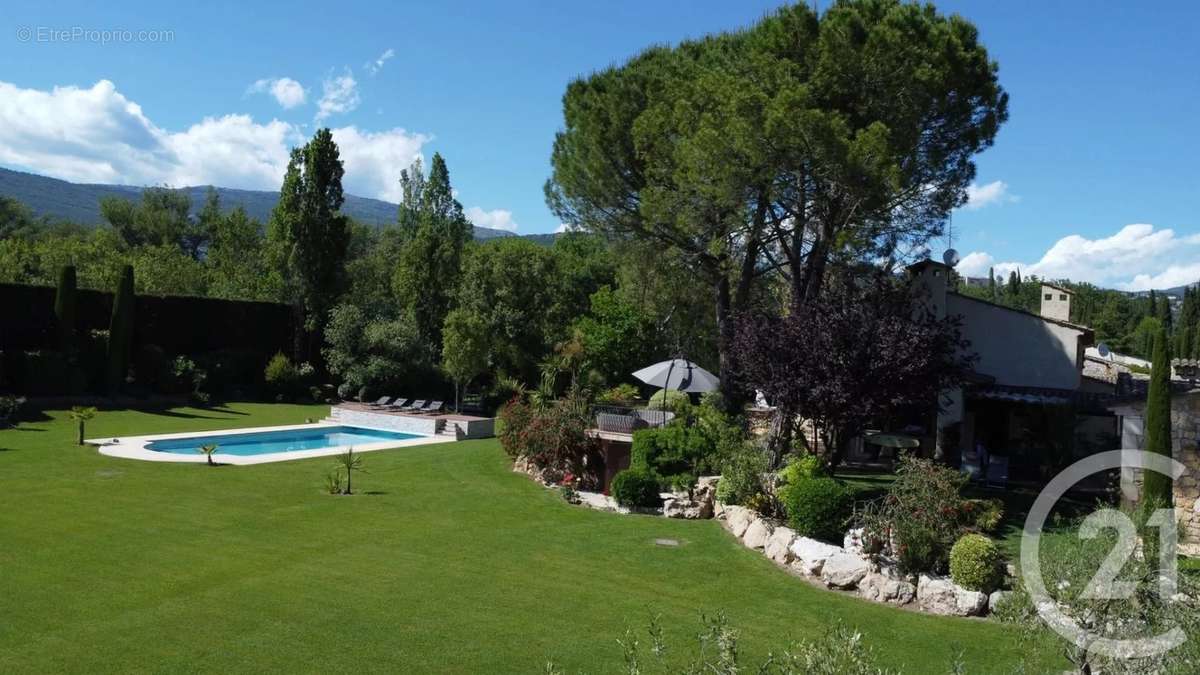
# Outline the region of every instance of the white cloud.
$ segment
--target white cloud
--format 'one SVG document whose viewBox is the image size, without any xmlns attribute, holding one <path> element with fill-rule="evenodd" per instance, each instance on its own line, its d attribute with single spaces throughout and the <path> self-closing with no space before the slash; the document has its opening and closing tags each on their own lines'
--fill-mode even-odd
<svg viewBox="0 0 1200 675">
<path fill-rule="evenodd" d="M 361 100 L 357 88 L 357 83 L 352 74 L 347 70 L 343 75 L 327 78 L 322 82 L 322 95 L 318 102 L 318 111 L 315 117 L 316 121 L 320 121 L 331 115 L 350 112 L 357 108 Z"/>
<path fill-rule="evenodd" d="M 395 53 L 394 49 L 388 48 L 378 57 L 375 60 L 367 62 L 363 67 L 372 75 L 377 74 L 384 66 L 387 61 L 394 57 Z"/>
<path fill-rule="evenodd" d="M 1009 187 L 1005 182 L 998 180 L 980 186 L 973 182 L 967 187 L 968 202 L 961 208 L 968 210 L 976 210 L 995 204 L 1012 203 L 1020 199 L 1007 191 Z"/>
<path fill-rule="evenodd" d="M 1200 281 L 1200 235 L 1179 236 L 1171 229 L 1157 229 L 1151 224 L 1130 224 L 1111 236 L 1092 240 L 1079 235 L 1073 235 L 1060 239 L 1036 262 L 996 262 L 992 256 L 984 252 L 972 252 L 965 257 L 957 270 L 966 276 L 985 276 L 989 267 L 994 267 L 997 275 L 1006 276 L 1011 271 L 1019 268 L 1024 275 L 1035 275 L 1047 279 L 1067 279 L 1078 282 L 1089 282 L 1100 286 L 1132 291 L 1168 288 Z"/>
<path fill-rule="evenodd" d="M 260 79 L 255 82 L 247 89 L 247 93 L 253 94 L 262 93 L 268 93 L 275 98 L 279 105 L 285 109 L 290 109 L 305 103 L 307 96 L 307 92 L 301 84 L 293 79 L 284 77 L 271 79 Z"/>
<path fill-rule="evenodd" d="M 479 207 L 475 206 L 465 210 L 465 215 L 474 225 L 488 228 L 515 232 L 519 226 L 513 219 L 512 211 L 501 209 L 486 211 Z"/>
<path fill-rule="evenodd" d="M 582 232 L 585 230 L 577 224 L 561 223 L 554 231 L 557 234 L 571 232 Z"/>
<path fill-rule="evenodd" d="M 71 181 L 176 186 L 208 184 L 247 189 L 278 190 L 287 165 L 290 148 L 305 142 L 309 135 L 304 127 L 277 120 L 259 124 L 248 115 L 235 114 L 205 118 L 182 131 L 172 132 L 155 125 L 136 103 L 123 96 L 111 81 L 103 80 L 89 88 L 57 87 L 49 91 L 22 88 L 0 81 L 0 163 Z M 348 193 L 399 201 L 399 171 L 419 155 L 431 136 L 398 129 L 372 132 L 349 126 L 331 130 L 345 164 L 345 186 Z"/>
<path fill-rule="evenodd" d="M 427 135 L 410 133 L 401 128 L 377 132 L 362 131 L 353 126 L 332 129 L 334 141 L 338 144 L 341 157 L 345 164 L 344 187 L 348 193 L 364 195 L 399 203 L 402 197 L 399 181 L 401 170 L 408 167 L 420 156 L 423 145 L 432 139 Z"/>
</svg>

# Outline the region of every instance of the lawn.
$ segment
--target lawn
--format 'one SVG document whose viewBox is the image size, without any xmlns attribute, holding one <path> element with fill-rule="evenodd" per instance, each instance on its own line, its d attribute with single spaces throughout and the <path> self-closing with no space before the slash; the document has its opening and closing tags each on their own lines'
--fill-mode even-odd
<svg viewBox="0 0 1200 675">
<path fill-rule="evenodd" d="M 628 627 L 642 628 L 651 614 L 659 614 L 678 659 L 699 628 L 699 613 L 724 610 L 742 635 L 741 651 L 756 660 L 794 640 L 820 635 L 837 621 L 860 630 L 890 666 L 912 673 L 944 672 L 960 650 L 971 672 L 1010 672 L 1022 655 L 1013 632 L 995 622 L 932 617 L 874 604 L 814 588 L 740 546 L 713 521 L 689 522 L 642 516 L 623 517 L 576 508 L 510 470 L 504 454 L 492 439 L 365 454 L 367 474 L 356 477 L 357 497 L 324 495 L 321 483 L 332 463 L 329 458 L 242 467 L 165 464 L 108 458 L 73 444 L 72 422 L 55 410 L 0 434 L 0 672 L 223 671 L 538 672 L 552 658 L 568 672 L 617 673 L 623 656 L 616 641 Z M 315 406 L 233 404 L 223 408 L 101 412 L 87 427 L 92 437 L 295 423 L 326 413 Z M 1033 664 L 1036 673 L 1064 664 L 1045 659 Z M 657 546 L 658 538 L 678 539 L 679 548 Z"/>
</svg>

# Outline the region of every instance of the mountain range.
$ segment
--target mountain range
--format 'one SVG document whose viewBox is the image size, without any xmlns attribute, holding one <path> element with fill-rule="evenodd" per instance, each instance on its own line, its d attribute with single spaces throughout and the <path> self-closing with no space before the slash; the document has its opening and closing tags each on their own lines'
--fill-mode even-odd
<svg viewBox="0 0 1200 675">
<path fill-rule="evenodd" d="M 97 225 L 103 222 L 99 206 L 102 197 L 114 197 L 136 200 L 140 198 L 143 187 L 111 184 L 76 183 L 0 167 L 0 194 L 17 199 L 29 207 L 36 216 L 88 225 Z M 250 217 L 266 223 L 278 199 L 278 192 L 215 187 L 223 208 L 242 207 Z M 396 222 L 398 205 L 385 201 L 346 194 L 342 212 L 360 222 L 378 226 Z M 191 186 L 182 188 L 191 198 L 193 213 L 203 206 L 209 186 Z M 518 235 L 507 231 L 474 226 L 475 239 L 484 240 Z M 554 241 L 555 235 L 551 234 L 524 235 L 539 243 L 548 245 Z"/>
</svg>

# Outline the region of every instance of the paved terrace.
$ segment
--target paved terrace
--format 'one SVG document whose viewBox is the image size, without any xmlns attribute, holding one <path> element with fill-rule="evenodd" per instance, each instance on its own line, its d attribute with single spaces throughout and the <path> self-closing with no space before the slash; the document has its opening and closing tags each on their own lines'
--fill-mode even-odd
<svg viewBox="0 0 1200 675">
<path fill-rule="evenodd" d="M 452 413 L 423 414 L 382 408 L 355 402 L 344 402 L 331 408 L 329 421 L 350 425 L 429 435 L 451 436 L 460 439 L 493 437 L 494 433 L 495 418 Z"/>
</svg>

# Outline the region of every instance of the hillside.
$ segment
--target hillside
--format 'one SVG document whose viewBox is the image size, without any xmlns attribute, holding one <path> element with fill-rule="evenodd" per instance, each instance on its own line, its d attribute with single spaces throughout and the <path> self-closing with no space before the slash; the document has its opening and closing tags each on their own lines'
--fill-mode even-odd
<svg viewBox="0 0 1200 675">
<path fill-rule="evenodd" d="M 0 168 L 0 195 L 12 197 L 24 203 L 37 215 L 89 225 L 102 223 L 99 205 L 101 199 L 110 196 L 136 200 L 143 188 L 132 186 L 101 184 L 80 184 L 23 172 Z M 265 223 L 278 198 L 277 192 L 246 190 L 218 187 L 217 191 L 224 208 L 240 206 L 253 218 Z M 398 205 L 384 201 L 351 195 L 347 195 L 342 211 L 358 221 L 378 226 L 396 221 Z M 190 186 L 183 189 L 189 193 L 194 212 L 202 206 L 209 186 Z M 476 226 L 474 230 L 476 239 L 516 236 L 509 232 Z M 552 242 L 554 235 L 529 235 L 541 243 Z"/>
</svg>

